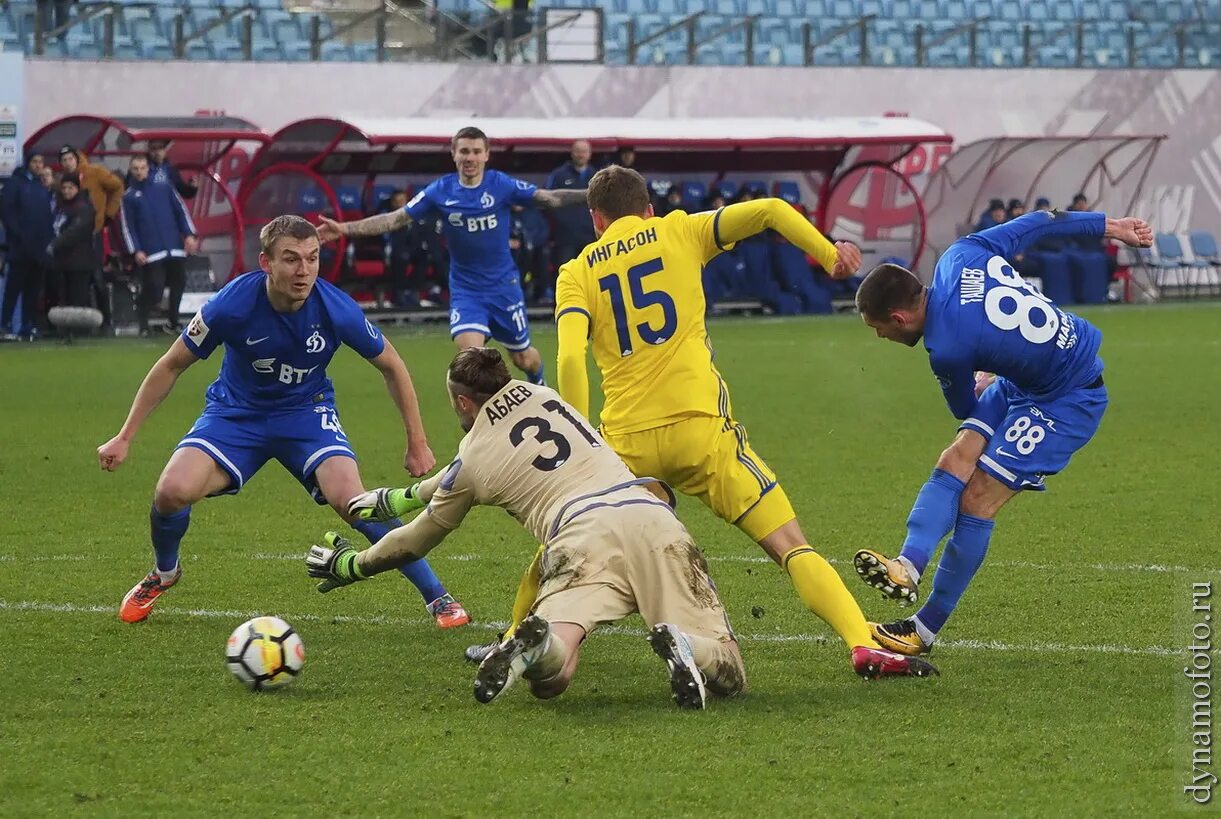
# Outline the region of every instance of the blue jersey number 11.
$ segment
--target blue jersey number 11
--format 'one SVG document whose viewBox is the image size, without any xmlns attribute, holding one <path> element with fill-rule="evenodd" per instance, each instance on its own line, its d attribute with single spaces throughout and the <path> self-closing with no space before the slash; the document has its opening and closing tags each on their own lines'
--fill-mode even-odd
<svg viewBox="0 0 1221 819">
<path fill-rule="evenodd" d="M 677 328 L 677 314 L 675 302 L 669 294 L 660 290 L 648 292 L 644 288 L 644 279 L 663 270 L 661 258 L 655 258 L 630 267 L 627 272 L 631 302 L 635 310 L 643 310 L 652 306 L 659 306 L 662 310 L 662 326 L 655 330 L 650 322 L 641 322 L 635 326 L 636 333 L 646 344 L 661 345 L 673 336 Z M 614 317 L 621 356 L 628 356 L 634 351 L 628 320 L 622 284 L 617 274 L 608 274 L 599 280 L 600 289 L 608 293 Z"/>
</svg>

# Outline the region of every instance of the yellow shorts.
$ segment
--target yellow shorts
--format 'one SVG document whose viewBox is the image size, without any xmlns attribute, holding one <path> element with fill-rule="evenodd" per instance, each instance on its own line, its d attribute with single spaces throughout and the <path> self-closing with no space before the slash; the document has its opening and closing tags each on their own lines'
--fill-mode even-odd
<svg viewBox="0 0 1221 819">
<path fill-rule="evenodd" d="M 603 437 L 635 475 L 658 478 L 684 494 L 698 498 L 723 520 L 741 526 L 756 541 L 795 517 L 790 504 L 777 484 L 775 475 L 750 446 L 745 429 L 730 418 L 695 416 L 667 425 L 637 432 L 607 434 L 603 429 Z"/>
</svg>

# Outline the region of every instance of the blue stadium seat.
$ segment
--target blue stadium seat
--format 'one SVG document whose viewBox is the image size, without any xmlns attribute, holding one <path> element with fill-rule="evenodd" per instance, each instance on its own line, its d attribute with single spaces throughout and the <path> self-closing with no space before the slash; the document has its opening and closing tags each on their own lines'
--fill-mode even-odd
<svg viewBox="0 0 1221 819">
<path fill-rule="evenodd" d="M 311 61 L 311 44 L 307 41 L 298 41 L 286 42 L 280 41 L 280 47 L 286 61 L 295 62 Z"/>
<path fill-rule="evenodd" d="M 781 199 L 791 204 L 799 204 L 801 200 L 800 197 L 800 188 L 797 182 L 790 180 L 778 180 L 773 184 L 772 195 Z"/>
<path fill-rule="evenodd" d="M 359 188 L 353 185 L 336 185 L 333 189 L 339 204 L 341 215 L 344 219 L 359 218 L 363 215 L 363 210 L 361 192 Z"/>
<path fill-rule="evenodd" d="M 707 197 L 707 185 L 699 181 L 686 181 L 679 184 L 682 192 L 682 206 L 685 211 L 692 212 L 701 209 Z"/>
<path fill-rule="evenodd" d="M 1040 22 L 1050 19 L 1051 13 L 1048 0 L 1026 0 L 1024 6 L 1026 19 L 1032 22 Z"/>
<path fill-rule="evenodd" d="M 1103 0 L 1081 0 L 1079 7 L 1080 19 L 1087 21 L 1099 21 L 1104 19 L 1103 6 Z"/>
<path fill-rule="evenodd" d="M 1080 16 L 1078 9 L 1074 0 L 1051 0 L 1050 15 L 1051 19 L 1062 22 L 1069 22 L 1078 20 Z"/>
<path fill-rule="evenodd" d="M 714 184 L 713 188 L 713 192 L 730 201 L 737 195 L 738 189 L 737 183 L 731 180 L 722 179 Z"/>
<path fill-rule="evenodd" d="M 895 0 L 894 13 L 898 19 L 909 20 L 924 20 L 928 21 L 940 19 L 944 16 L 937 0 Z"/>
<path fill-rule="evenodd" d="M 948 19 L 958 22 L 970 20 L 974 17 L 972 9 L 968 7 L 966 0 L 946 0 L 943 10 L 944 16 Z"/>
<path fill-rule="evenodd" d="M 891 19 L 893 13 L 891 0 L 860 0 L 859 7 L 859 13 L 862 15 L 872 15 L 879 20 L 887 20 Z"/>
<path fill-rule="evenodd" d="M 253 56 L 256 61 L 265 62 L 275 62 L 284 61 L 284 54 L 279 44 L 271 41 L 266 41 L 253 49 Z"/>
<path fill-rule="evenodd" d="M 1064 48 L 1055 46 L 1041 46 L 1036 50 L 1035 55 L 1034 64 L 1039 67 L 1070 67 L 1073 63 L 1076 56 L 1070 56 Z"/>
<path fill-rule="evenodd" d="M 353 59 L 358 62 L 377 62 L 377 44 L 374 42 L 359 42 L 352 45 Z"/>
<path fill-rule="evenodd" d="M 828 9 L 825 16 L 834 18 L 840 21 L 846 21 L 855 19 L 860 16 L 856 4 L 853 0 L 830 0 Z"/>
<path fill-rule="evenodd" d="M 993 18 L 997 16 L 992 0 L 967 0 L 969 12 L 969 16 L 976 19 Z"/>
<path fill-rule="evenodd" d="M 320 57 L 322 61 L 331 62 L 352 62 L 354 58 L 353 53 L 350 46 L 344 42 L 330 41 L 326 41 L 321 44 L 321 50 Z"/>
<path fill-rule="evenodd" d="M 1015 22 L 1022 21 L 1025 17 L 1020 0 L 996 0 L 994 7 L 994 18 L 1010 22 Z"/>
<path fill-rule="evenodd" d="M 807 18 L 806 0 L 776 0 L 776 14 L 780 17 L 796 17 Z"/>
</svg>

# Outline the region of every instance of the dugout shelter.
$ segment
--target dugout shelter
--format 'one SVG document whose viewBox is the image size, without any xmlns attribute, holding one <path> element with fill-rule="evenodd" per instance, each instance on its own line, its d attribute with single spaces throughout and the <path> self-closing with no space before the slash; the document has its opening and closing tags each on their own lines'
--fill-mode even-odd
<svg viewBox="0 0 1221 819">
<path fill-rule="evenodd" d="M 491 138 L 491 167 L 542 184 L 548 173 L 564 162 L 574 139 L 589 140 L 597 163 L 628 147 L 635 149 L 634 167 L 648 178 L 681 185 L 687 210 L 698 210 L 710 190 L 731 193 L 751 184 L 806 208 L 818 225 L 835 238 L 859 241 L 868 256 L 900 255 L 913 261 L 925 244 L 925 211 L 919 189 L 894 166 L 920 146 L 952 143 L 952 137 L 934 124 L 901 116 L 776 119 L 524 118 L 312 118 L 289 124 L 271 136 L 255 156 L 238 193 L 238 210 L 249 229 L 278 213 L 297 212 L 312 220 L 322 213 L 349 220 L 377 212 L 388 192 L 401 187 L 413 191 L 437 176 L 454 170 L 449 150 L 451 136 L 464 126 L 478 126 Z M 345 245 L 326 256 L 322 275 L 334 280 L 343 264 Z M 245 257 L 248 265 L 257 251 L 251 230 L 246 231 Z"/>
</svg>

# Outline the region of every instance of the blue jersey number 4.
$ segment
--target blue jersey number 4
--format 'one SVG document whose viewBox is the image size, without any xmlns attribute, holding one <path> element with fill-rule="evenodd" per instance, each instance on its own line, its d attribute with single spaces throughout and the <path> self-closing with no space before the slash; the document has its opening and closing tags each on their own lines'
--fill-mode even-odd
<svg viewBox="0 0 1221 819">
<path fill-rule="evenodd" d="M 641 340 L 648 344 L 657 345 L 663 344 L 673 336 L 677 328 L 677 312 L 674 300 L 667 292 L 659 290 L 646 291 L 644 279 L 663 270 L 661 258 L 655 258 L 636 265 L 628 269 L 627 276 L 632 306 L 635 310 L 642 311 L 655 305 L 662 309 L 662 325 L 655 329 L 651 322 L 640 322 L 634 329 Z M 608 293 L 615 321 L 617 335 L 622 356 L 632 355 L 634 347 L 628 321 L 622 283 L 618 275 L 608 274 L 599 280 L 600 289 Z"/>
</svg>

